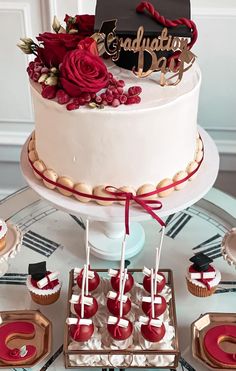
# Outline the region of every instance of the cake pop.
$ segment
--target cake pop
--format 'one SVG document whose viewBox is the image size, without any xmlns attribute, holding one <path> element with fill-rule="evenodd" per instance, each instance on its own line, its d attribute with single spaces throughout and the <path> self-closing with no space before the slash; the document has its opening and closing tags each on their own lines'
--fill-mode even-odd
<svg viewBox="0 0 236 371">
<path fill-rule="evenodd" d="M 94 326 L 92 321 L 93 320 L 84 318 L 85 314 L 85 286 L 87 267 L 88 266 L 84 265 L 84 270 L 85 274 L 83 276 L 82 285 L 82 289 L 80 297 L 81 303 L 81 316 L 78 318 L 67 318 L 67 323 L 72 326 L 70 326 L 70 332 L 71 336 L 75 341 L 82 342 L 88 341 L 92 336 L 94 332 Z"/>
<path fill-rule="evenodd" d="M 78 318 L 80 319 L 74 318 L 69 318 L 68 317 L 67 322 L 70 326 L 70 334 L 73 339 L 74 340 L 78 342 L 84 342 L 89 340 L 92 336 L 94 332 L 94 327 L 93 323 L 91 319 L 84 319 Z"/>
<path fill-rule="evenodd" d="M 98 304 L 96 298 L 95 298 L 90 295 L 85 295 L 84 298 L 84 318 L 88 319 L 89 318 L 93 317 L 97 312 L 98 308 Z M 80 316 L 81 318 L 82 304 L 82 300 L 81 296 L 73 295 L 71 301 L 72 304 L 74 304 L 74 309 L 79 318 Z"/>
<path fill-rule="evenodd" d="M 111 291 L 110 291 L 107 296 L 107 307 L 110 313 L 114 315 L 115 316 L 119 316 L 120 310 L 120 304 L 121 300 L 120 293 L 115 293 Z M 123 295 L 123 315 L 127 315 L 130 312 L 131 308 L 131 301 L 128 297 Z"/>
<path fill-rule="evenodd" d="M 164 337 L 165 333 L 165 327 L 163 323 L 163 322 L 158 319 L 155 318 L 155 312 L 154 285 L 154 278 L 153 269 L 151 269 L 151 310 L 150 317 L 143 317 L 141 316 L 139 320 L 142 323 L 141 328 L 141 332 L 143 336 L 147 341 L 154 342 L 158 342 Z"/>
<path fill-rule="evenodd" d="M 156 318 L 162 315 L 165 311 L 167 307 L 167 305 L 166 301 L 164 297 L 160 295 L 154 295 L 154 318 Z M 142 302 L 142 309 L 145 314 L 150 317 L 151 315 L 151 306 L 152 306 L 150 297 L 143 297 Z"/>
<path fill-rule="evenodd" d="M 119 317 L 115 317 L 111 316 L 108 319 L 107 329 L 113 339 L 118 340 L 124 340 L 128 339 L 131 335 L 133 331 L 133 326 L 130 320 L 124 317 L 123 316 L 123 300 L 120 300 L 120 304 Z M 121 276 L 120 281 L 120 287 L 119 291 L 120 293 L 120 297 L 123 298 L 125 283 L 125 278 L 127 273 L 127 269 L 124 269 L 124 275 Z"/>
</svg>

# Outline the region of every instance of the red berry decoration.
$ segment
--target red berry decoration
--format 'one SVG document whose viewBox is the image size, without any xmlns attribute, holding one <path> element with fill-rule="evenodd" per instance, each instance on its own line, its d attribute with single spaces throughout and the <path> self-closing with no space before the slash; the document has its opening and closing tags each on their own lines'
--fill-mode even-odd
<svg viewBox="0 0 236 371">
<path fill-rule="evenodd" d="M 161 293 L 164 288 L 166 284 L 166 280 L 165 276 L 161 273 L 158 272 L 158 275 L 162 276 L 163 278 L 161 282 L 157 282 L 157 289 L 156 291 L 154 287 L 154 292 Z M 143 286 L 147 292 L 151 293 L 151 276 L 144 276 L 143 282 Z"/>
<path fill-rule="evenodd" d="M 121 303 L 119 299 L 118 301 L 119 294 L 116 295 L 118 296 L 114 299 L 108 298 L 107 301 L 107 307 L 110 313 L 114 315 L 115 316 L 119 316 L 120 310 L 120 305 Z M 131 302 L 129 298 L 126 299 L 128 300 L 124 303 L 123 304 L 123 315 L 127 315 L 130 312 L 131 308 Z"/>
<path fill-rule="evenodd" d="M 128 321 L 128 325 L 125 329 L 125 327 L 118 326 L 118 324 L 108 324 L 107 327 L 108 331 L 113 339 L 118 340 L 124 340 L 128 339 L 131 335 L 133 331 L 133 326 L 131 322 L 127 319 L 125 318 L 121 318 Z M 119 321 L 118 318 L 117 321 Z"/>
<path fill-rule="evenodd" d="M 128 277 L 125 282 L 124 293 L 125 293 L 129 292 L 132 288 L 134 284 L 134 279 L 132 275 L 128 271 Z M 111 278 L 111 284 L 113 289 L 117 292 L 119 292 L 120 286 L 120 274 L 119 272 L 116 276 Z"/>
<path fill-rule="evenodd" d="M 93 304 L 91 305 L 84 305 L 84 318 L 88 319 L 94 316 L 96 313 L 98 309 L 98 304 L 96 298 L 95 298 L 90 295 L 89 295 L 85 297 L 88 297 L 93 299 Z M 81 301 L 81 295 L 78 304 L 74 304 L 74 308 L 76 313 L 80 318 L 81 316 L 81 312 L 82 308 Z"/>
<path fill-rule="evenodd" d="M 63 90 L 61 89 L 57 91 L 56 96 L 58 103 L 63 105 L 64 104 L 68 103 L 70 100 L 70 96 Z"/>
<path fill-rule="evenodd" d="M 163 314 L 165 312 L 167 305 L 166 301 L 164 297 L 160 295 L 155 295 L 155 298 L 161 298 L 162 302 L 159 304 L 160 303 L 155 303 L 154 306 L 154 317 L 157 318 Z M 152 306 L 151 302 L 147 302 L 143 301 L 142 304 L 142 309 L 145 314 L 150 317 L 151 317 L 152 311 Z"/>
<path fill-rule="evenodd" d="M 92 322 L 90 325 L 83 325 L 78 323 L 78 324 L 70 326 L 70 334 L 71 336 L 75 341 L 82 342 L 88 341 L 92 336 L 94 332 L 94 326 Z"/>
<path fill-rule="evenodd" d="M 98 286 L 100 282 L 100 278 L 97 272 L 95 270 L 94 273 L 94 277 L 88 280 L 88 289 L 90 292 L 96 289 Z M 77 283 L 80 289 L 81 287 L 82 289 L 83 270 L 84 269 L 82 269 L 77 278 Z"/>
<path fill-rule="evenodd" d="M 148 325 L 142 324 L 141 327 L 141 332 L 143 336 L 147 341 L 152 342 L 158 342 L 163 339 L 164 336 L 166 331 L 165 328 L 164 324 L 162 323 L 161 327 L 156 327 L 152 325 L 150 325 L 150 321 Z"/>
</svg>

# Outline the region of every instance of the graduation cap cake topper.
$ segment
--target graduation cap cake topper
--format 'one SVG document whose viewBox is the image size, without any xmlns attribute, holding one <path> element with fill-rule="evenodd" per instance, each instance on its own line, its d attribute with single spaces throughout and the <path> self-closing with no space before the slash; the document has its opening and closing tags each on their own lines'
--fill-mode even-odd
<svg viewBox="0 0 236 371">
<path fill-rule="evenodd" d="M 31 275 L 32 279 L 36 280 L 34 281 L 39 281 L 45 277 L 47 272 L 46 267 L 46 261 L 41 262 L 32 264 L 29 264 L 28 271 L 29 275 Z"/>
<path fill-rule="evenodd" d="M 103 40 L 106 52 L 111 56 L 113 61 L 121 67 L 132 70 L 138 78 L 144 78 L 157 71 L 161 72 L 161 76 L 159 82 L 161 86 L 170 85 L 177 85 L 181 80 L 185 71 L 187 71 L 193 64 L 196 57 L 190 50 L 196 41 L 197 37 L 197 31 L 195 23 L 188 18 L 190 15 L 188 0 L 177 1 L 180 10 L 174 9 L 172 15 L 170 11 L 166 13 L 171 19 L 166 18 L 158 12 L 158 5 L 163 5 L 163 1 L 158 0 L 153 0 L 156 6 L 149 2 L 144 1 L 140 3 L 135 0 L 126 1 L 122 0 L 119 5 L 118 17 L 121 10 L 125 16 L 120 15 L 118 19 L 107 18 L 99 28 L 97 23 L 101 22 L 102 13 L 104 17 L 114 14 L 114 4 L 109 3 L 108 0 L 98 0 L 96 14 L 96 23 L 95 28 L 97 28 Z M 173 1 L 168 7 L 173 6 Z M 174 20 L 173 16 L 179 16 Z"/>
<path fill-rule="evenodd" d="M 214 262 L 213 261 L 212 259 L 203 253 L 199 253 L 190 258 L 189 260 L 193 263 L 193 267 L 196 271 L 200 272 L 204 272 L 208 270 L 210 263 Z"/>
</svg>

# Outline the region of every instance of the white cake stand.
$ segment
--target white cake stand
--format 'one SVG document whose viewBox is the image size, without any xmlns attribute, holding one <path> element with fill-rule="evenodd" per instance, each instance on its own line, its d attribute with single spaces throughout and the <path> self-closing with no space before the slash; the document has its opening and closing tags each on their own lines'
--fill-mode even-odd
<svg viewBox="0 0 236 371">
<path fill-rule="evenodd" d="M 9 223 L 7 223 L 8 231 L 7 230 L 6 241 L 6 245 L 4 249 L 0 252 L 0 277 L 2 277 L 8 270 L 8 261 L 10 258 L 14 258 L 16 254 L 20 251 L 22 242 L 23 235 L 20 229 L 14 225 Z"/>
<path fill-rule="evenodd" d="M 110 206 L 100 206 L 94 202 L 84 203 L 78 202 L 75 198 L 64 196 L 57 191 L 46 188 L 43 183 L 35 177 L 27 159 L 27 141 L 22 149 L 21 158 L 21 167 L 24 177 L 31 188 L 42 197 L 59 209 L 73 215 L 80 216 L 91 220 L 89 241 L 91 245 L 91 252 L 97 257 L 107 260 L 120 260 L 121 241 L 124 235 L 124 207 L 118 204 L 114 204 Z M 185 209 L 200 200 L 212 187 L 216 179 L 219 168 L 219 155 L 215 143 L 202 127 L 199 131 L 204 143 L 205 155 L 204 160 L 195 179 L 187 184 L 185 188 L 179 192 L 175 191 L 169 197 L 162 199 L 163 205 L 162 209 L 158 211 L 158 215 L 162 217 L 170 215 Z M 151 219 L 151 216 L 139 207 L 133 206 L 130 209 L 130 235 L 127 240 L 126 255 L 127 259 L 139 253 L 143 246 L 145 241 L 145 236 L 143 228 L 138 222 Z"/>
</svg>

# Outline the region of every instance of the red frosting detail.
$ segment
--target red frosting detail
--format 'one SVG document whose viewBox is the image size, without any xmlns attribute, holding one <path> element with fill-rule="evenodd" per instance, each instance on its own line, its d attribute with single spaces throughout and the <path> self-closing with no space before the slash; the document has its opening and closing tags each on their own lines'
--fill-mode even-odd
<svg viewBox="0 0 236 371">
<path fill-rule="evenodd" d="M 132 275 L 128 271 L 128 278 L 126 280 L 124 289 L 124 293 L 125 293 L 129 292 L 132 288 L 134 284 L 134 279 Z M 120 286 L 120 272 L 118 272 L 118 273 L 115 277 L 111 277 L 111 284 L 113 289 L 117 292 L 119 292 Z"/>
<path fill-rule="evenodd" d="M 93 323 L 89 325 L 82 325 L 78 323 L 77 325 L 71 325 L 70 330 L 71 337 L 76 341 L 80 342 L 84 342 L 89 340 L 92 336 L 94 332 L 94 327 Z"/>
<path fill-rule="evenodd" d="M 87 305 L 84 305 L 84 318 L 88 319 L 94 316 L 96 313 L 98 309 L 98 304 L 96 298 L 95 298 L 90 295 L 89 295 L 85 297 L 93 298 L 93 303 L 91 306 Z M 75 312 L 76 312 L 79 317 L 81 317 L 81 312 L 82 308 L 81 301 L 81 297 L 80 295 L 79 303 L 74 305 Z"/>
<path fill-rule="evenodd" d="M 14 339 L 22 339 L 26 337 L 34 337 L 35 333 L 35 328 L 33 324 L 29 322 L 9 322 L 11 323 L 4 324 L 0 326 L 0 361 L 12 362 L 11 361 L 15 363 L 22 360 L 26 361 L 30 359 L 36 355 L 37 351 L 35 346 L 30 345 L 26 345 L 26 350 L 27 352 L 25 356 L 21 357 L 20 354 L 20 350 L 16 348 L 10 349 L 7 345 L 8 341 L 10 341 L 14 336 Z"/>
<path fill-rule="evenodd" d="M 162 302 L 160 304 L 156 303 L 154 305 L 154 317 L 157 318 L 165 312 L 167 305 L 166 301 L 164 297 L 160 295 L 155 295 L 155 299 L 157 297 L 161 298 Z M 143 300 L 142 305 L 142 309 L 145 314 L 150 317 L 152 316 L 152 304 L 148 302 L 144 302 Z"/>
<path fill-rule="evenodd" d="M 164 324 L 162 323 L 161 327 L 157 327 L 150 325 L 150 320 L 149 323 L 146 325 L 142 324 L 141 327 L 141 331 L 143 336 L 147 341 L 154 342 L 159 342 L 164 337 L 166 330 Z"/>
<path fill-rule="evenodd" d="M 128 325 L 126 328 L 124 327 L 119 326 L 118 323 L 120 318 L 119 317 L 116 324 L 108 324 L 107 327 L 108 331 L 114 340 L 124 340 L 128 339 L 131 335 L 133 331 L 133 326 L 131 322 L 126 318 L 125 317 L 121 319 L 123 319 L 128 321 Z"/>
<path fill-rule="evenodd" d="M 164 288 L 166 284 L 166 279 L 163 273 L 159 273 L 158 271 L 158 275 L 162 276 L 163 278 L 161 282 L 157 282 L 157 293 L 161 293 Z M 151 276 L 144 276 L 143 283 L 143 285 L 146 291 L 150 293 L 151 293 Z"/>
<path fill-rule="evenodd" d="M 188 51 L 192 48 L 196 41 L 198 36 L 198 33 L 196 25 L 192 20 L 186 18 L 182 18 L 174 20 L 170 20 L 161 15 L 160 14 L 160 13 L 156 11 L 154 7 L 150 2 L 146 1 L 142 1 L 136 8 L 137 13 L 144 13 L 145 10 L 149 12 L 154 19 L 165 27 L 175 27 L 179 25 L 183 25 L 187 26 L 191 31 L 192 29 L 192 36 L 191 40 L 188 45 Z M 174 59 L 177 63 L 178 65 L 178 58 L 181 52 L 177 51 L 168 59 L 169 63 L 171 59 Z"/>
<path fill-rule="evenodd" d="M 200 273 L 201 275 L 201 279 L 198 279 L 196 280 L 204 284 L 207 288 L 209 291 L 211 288 L 211 287 L 209 283 L 210 282 L 215 278 L 203 278 L 203 274 L 207 272 L 215 272 L 215 268 L 213 266 L 209 265 L 208 270 L 200 272 L 194 269 L 192 264 L 189 268 L 189 272 L 190 274 L 193 273 Z"/>
<path fill-rule="evenodd" d="M 117 293 L 117 295 L 115 299 L 108 298 L 107 301 L 107 305 L 109 312 L 113 314 L 115 316 L 119 316 L 120 312 L 120 307 L 121 303 L 119 299 L 118 301 L 119 295 L 119 293 Z M 123 315 L 127 315 L 130 312 L 131 308 L 131 302 L 129 298 L 126 299 L 128 300 L 124 303 L 123 304 Z"/>
<path fill-rule="evenodd" d="M 90 291 L 94 291 L 98 286 L 100 282 L 100 278 L 97 272 L 95 270 L 94 273 L 94 277 L 88 280 L 88 290 Z M 79 274 L 77 278 L 77 283 L 80 289 L 81 288 L 82 288 L 83 273 L 84 269 L 82 269 Z M 89 269 L 91 272 L 90 266 Z"/>
<path fill-rule="evenodd" d="M 47 271 L 45 278 L 46 277 L 48 281 L 48 284 L 41 289 L 42 290 L 47 290 L 52 289 L 58 285 L 60 280 L 56 279 L 52 281 L 49 281 L 51 280 L 47 277 L 52 273 L 51 271 Z M 38 281 L 34 280 L 31 276 L 31 283 L 35 288 L 40 289 L 37 285 Z"/>
<path fill-rule="evenodd" d="M 205 335 L 203 340 L 205 349 L 208 354 L 219 363 L 224 364 L 228 366 L 233 365 L 231 366 L 236 366 L 236 354 L 228 353 L 221 349 L 219 345 L 222 341 L 226 340 L 236 343 L 236 326 L 232 325 L 220 325 L 212 328 L 207 331 Z"/>
</svg>

